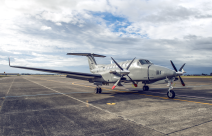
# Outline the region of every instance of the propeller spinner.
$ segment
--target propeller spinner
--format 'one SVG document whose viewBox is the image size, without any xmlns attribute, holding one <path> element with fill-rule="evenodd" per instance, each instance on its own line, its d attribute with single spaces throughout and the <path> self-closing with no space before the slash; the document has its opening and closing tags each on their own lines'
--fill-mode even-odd
<svg viewBox="0 0 212 136">
<path fill-rule="evenodd" d="M 132 80 L 128 74 L 131 72 L 128 70 L 130 67 L 132 63 L 135 59 L 135 58 L 130 62 L 126 69 L 123 69 L 111 56 L 111 58 L 114 62 L 119 68 L 121 71 L 120 72 L 121 76 L 117 82 L 116 82 L 112 88 L 113 90 L 121 81 L 122 77 L 126 75 L 127 76 L 128 76 L 131 81 L 134 85 L 136 88 L 137 86 L 137 84 Z"/>
</svg>

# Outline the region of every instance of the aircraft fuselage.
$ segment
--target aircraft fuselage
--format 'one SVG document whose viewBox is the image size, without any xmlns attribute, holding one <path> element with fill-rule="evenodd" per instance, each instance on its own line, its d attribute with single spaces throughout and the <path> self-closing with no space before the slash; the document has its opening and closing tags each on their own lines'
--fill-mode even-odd
<svg viewBox="0 0 212 136">
<path fill-rule="evenodd" d="M 128 70 L 130 71 L 129 75 L 132 79 L 133 80 L 138 82 L 142 81 L 147 83 L 151 83 L 155 82 L 159 80 L 164 80 L 167 78 L 175 77 L 176 76 L 176 72 L 172 70 L 165 67 L 159 66 L 152 63 L 142 64 L 141 63 L 143 59 L 136 59 L 131 65 L 129 69 Z M 114 83 L 115 82 L 121 77 L 121 71 L 117 66 L 116 64 L 111 64 L 107 65 L 96 65 L 98 66 L 90 71 L 95 74 L 100 74 L 102 75 L 102 79 L 98 79 L 97 81 L 99 80 L 102 82 Z M 131 61 L 126 61 L 118 63 L 122 68 L 126 68 L 130 62 Z M 130 79 L 126 76 L 124 76 L 122 80 L 123 81 L 127 82 L 128 80 L 130 83 Z"/>
</svg>

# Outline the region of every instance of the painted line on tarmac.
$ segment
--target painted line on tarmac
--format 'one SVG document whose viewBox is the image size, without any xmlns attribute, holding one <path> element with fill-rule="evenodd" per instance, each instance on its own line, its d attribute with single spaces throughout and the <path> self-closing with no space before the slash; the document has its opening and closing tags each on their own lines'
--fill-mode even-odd
<svg viewBox="0 0 212 136">
<path fill-rule="evenodd" d="M 15 77 L 14 79 L 13 77 L 13 80 L 6 94 L 5 93 L 5 97 L 1 97 L 4 99 L 0 107 L 1 107 L 0 112 L 2 109 L 3 105 L 5 101 L 5 98 L 9 92 L 14 82 Z"/>
</svg>

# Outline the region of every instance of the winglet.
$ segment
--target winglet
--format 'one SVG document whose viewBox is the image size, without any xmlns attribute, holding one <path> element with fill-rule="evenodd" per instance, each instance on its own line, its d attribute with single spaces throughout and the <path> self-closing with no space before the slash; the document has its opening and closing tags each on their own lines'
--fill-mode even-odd
<svg viewBox="0 0 212 136">
<path fill-rule="evenodd" d="M 10 58 L 8 58 L 9 62 L 9 67 L 10 65 Z"/>
</svg>

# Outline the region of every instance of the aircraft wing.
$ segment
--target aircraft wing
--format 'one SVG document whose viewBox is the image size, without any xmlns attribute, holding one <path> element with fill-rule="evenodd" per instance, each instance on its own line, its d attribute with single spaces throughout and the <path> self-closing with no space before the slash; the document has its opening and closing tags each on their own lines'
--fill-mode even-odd
<svg viewBox="0 0 212 136">
<path fill-rule="evenodd" d="M 16 66 L 11 66 L 10 64 L 10 60 L 9 62 L 9 66 L 14 68 L 18 68 L 32 70 L 45 72 L 54 73 L 67 75 L 68 78 L 72 78 L 76 79 L 87 80 L 95 78 L 100 78 L 103 77 L 99 74 L 82 73 L 80 72 L 65 71 L 59 70 L 45 69 L 37 68 L 30 67 Z"/>
</svg>

